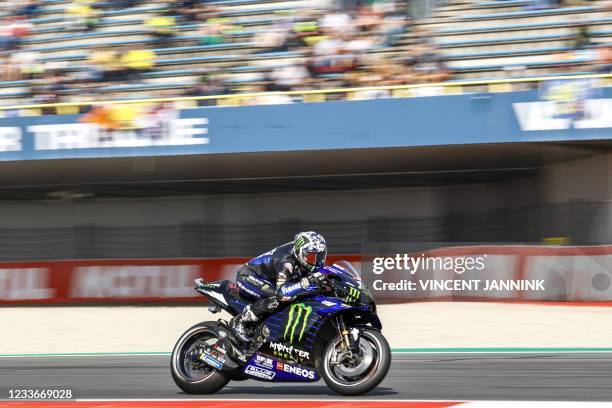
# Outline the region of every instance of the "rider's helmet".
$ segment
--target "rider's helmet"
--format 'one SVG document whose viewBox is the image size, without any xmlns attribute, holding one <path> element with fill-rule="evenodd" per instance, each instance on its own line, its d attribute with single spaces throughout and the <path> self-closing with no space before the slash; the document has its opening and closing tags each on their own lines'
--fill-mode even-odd
<svg viewBox="0 0 612 408">
<path fill-rule="evenodd" d="M 300 232 L 295 236 L 294 241 L 293 253 L 299 264 L 306 272 L 314 272 L 321 268 L 324 265 L 327 253 L 327 246 L 325 240 L 322 235 L 312 231 Z"/>
</svg>

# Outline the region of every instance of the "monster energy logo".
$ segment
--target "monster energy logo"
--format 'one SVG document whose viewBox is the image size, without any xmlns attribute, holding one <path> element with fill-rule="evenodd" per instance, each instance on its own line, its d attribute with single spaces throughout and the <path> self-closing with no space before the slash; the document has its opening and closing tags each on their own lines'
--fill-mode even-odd
<svg viewBox="0 0 612 408">
<path fill-rule="evenodd" d="M 287 322 L 284 333 L 284 339 L 287 340 L 288 338 L 290 343 L 294 343 L 293 342 L 296 332 L 300 326 L 301 321 L 301 328 L 299 332 L 298 342 L 301 341 L 308 322 L 308 319 L 312 311 L 312 306 L 307 306 L 303 303 L 298 303 L 291 305 Z"/>
<path fill-rule="evenodd" d="M 305 238 L 302 236 L 301 236 L 296 240 L 295 244 L 295 248 L 299 251 L 299 250 L 305 243 Z"/>
<path fill-rule="evenodd" d="M 360 295 L 360 291 L 353 287 L 349 287 L 349 292 L 346 298 L 345 302 L 348 303 L 353 303 L 357 301 Z"/>
</svg>

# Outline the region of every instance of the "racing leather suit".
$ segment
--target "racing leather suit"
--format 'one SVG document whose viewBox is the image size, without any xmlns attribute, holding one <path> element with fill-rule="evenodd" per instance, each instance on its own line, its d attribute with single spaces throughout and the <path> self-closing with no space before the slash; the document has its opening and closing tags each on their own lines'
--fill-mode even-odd
<svg viewBox="0 0 612 408">
<path fill-rule="evenodd" d="M 275 311 L 279 306 L 280 302 L 290 302 L 300 295 L 318 289 L 316 285 L 311 284 L 306 278 L 308 274 L 302 271 L 297 260 L 293 254 L 292 250 L 294 243 L 290 242 L 258 256 L 248 261 L 237 271 L 236 282 L 242 296 L 253 301 L 249 308 L 258 319 Z"/>
</svg>

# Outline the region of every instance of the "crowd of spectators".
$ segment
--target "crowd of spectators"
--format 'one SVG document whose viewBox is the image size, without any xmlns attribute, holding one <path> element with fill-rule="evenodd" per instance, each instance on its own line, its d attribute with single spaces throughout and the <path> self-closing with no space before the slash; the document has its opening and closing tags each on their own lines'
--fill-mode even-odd
<svg viewBox="0 0 612 408">
<path fill-rule="evenodd" d="M 338 85 L 352 87 L 379 85 L 396 85 L 446 80 L 450 74 L 435 46 L 429 39 L 427 31 L 414 29 L 406 15 L 395 10 L 392 3 L 361 4 L 352 14 L 338 9 L 330 12 L 313 10 L 309 13 L 300 13 L 299 17 L 278 23 L 269 31 L 261 33 L 256 42 L 262 46 L 262 52 L 288 51 L 299 50 L 306 56 L 304 63 L 291 64 L 274 69 L 269 74 L 270 87 L 274 90 L 292 90 L 318 87 L 321 83 L 332 82 Z M 414 40 L 397 52 L 373 52 L 400 44 L 402 36 L 410 31 Z"/>
<path fill-rule="evenodd" d="M 73 0 L 63 3 L 64 23 L 53 35 L 66 35 L 95 32 L 102 21 L 101 15 L 107 10 L 147 5 L 156 6 L 142 23 L 141 30 L 150 35 L 150 40 L 123 45 L 99 45 L 85 49 L 88 54 L 86 60 L 73 63 L 47 61 L 40 52 L 31 50 L 24 42 L 33 32 L 32 19 L 41 17 L 44 1 L 28 0 L 24 4 L 7 2 L 0 6 L 5 15 L 0 34 L 0 81 L 29 81 L 32 100 L 36 102 L 53 102 L 86 99 L 113 84 L 136 83 L 145 79 L 143 75 L 156 69 L 157 57 L 155 49 L 178 46 L 179 26 L 190 25 L 195 41 L 187 44 L 211 46 L 240 41 L 252 41 L 255 53 L 298 51 L 300 59 L 265 67 L 251 83 L 236 85 L 224 70 L 197 67 L 201 72 L 202 80 L 180 93 L 191 95 L 209 95 L 219 92 L 224 94 L 245 91 L 283 91 L 324 88 L 328 86 L 352 86 L 399 84 L 440 81 L 449 77 L 448 70 L 427 37 L 396 53 L 370 53 L 377 49 L 401 44 L 402 36 L 412 30 L 410 20 L 388 0 L 368 1 L 350 11 L 314 7 L 288 11 L 276 19 L 272 25 L 247 32 L 240 22 L 222 15 L 218 6 L 197 0 L 150 1 L 132 0 Z M 246 61 L 235 61 L 235 66 L 247 65 Z"/>
<path fill-rule="evenodd" d="M 105 44 L 97 42 L 95 46 L 82 48 L 87 58 L 74 62 L 62 62 L 47 59 L 28 45 L 28 38 L 35 32 L 32 20 L 43 16 L 43 0 L 27 0 L 0 3 L 2 14 L 0 28 L 0 80 L 27 84 L 33 102 L 77 101 L 114 98 L 115 85 L 144 83 L 159 67 L 159 49 L 188 45 L 217 46 L 234 42 L 251 42 L 250 51 L 220 67 L 213 64 L 193 64 L 194 76 L 202 78 L 189 86 L 137 95 L 141 98 L 147 96 L 199 96 L 220 95 L 240 92 L 257 93 L 264 91 L 298 91 L 331 88 L 353 88 L 442 82 L 451 78 L 452 74 L 428 30 L 412 23 L 405 13 L 405 4 L 389 0 L 363 0 L 353 2 L 355 7 L 348 9 L 333 8 L 330 2 L 314 2 L 306 7 L 276 13 L 269 25 L 246 27 L 243 19 L 228 17 L 216 3 L 200 0 L 70 0 L 53 7 L 63 7 L 63 23 L 51 35 L 88 35 L 104 24 L 105 11 L 147 5 L 146 17 L 138 28 L 149 39 Z M 585 23 L 576 25 L 575 49 L 580 50 L 590 48 L 589 26 Z M 598 58 L 600 72 L 610 71 L 610 48 L 602 50 Z M 355 91 L 354 98 L 386 97 L 390 94 L 384 90 Z M 255 103 L 291 102 L 290 96 L 273 95 L 254 99 Z M 288 52 L 295 54 L 296 58 L 260 58 Z M 248 80 L 235 80 L 244 72 Z M 214 103 L 208 100 L 201 100 L 201 106 Z M 184 35 L 187 30 L 189 34 L 187 41 Z"/>
</svg>

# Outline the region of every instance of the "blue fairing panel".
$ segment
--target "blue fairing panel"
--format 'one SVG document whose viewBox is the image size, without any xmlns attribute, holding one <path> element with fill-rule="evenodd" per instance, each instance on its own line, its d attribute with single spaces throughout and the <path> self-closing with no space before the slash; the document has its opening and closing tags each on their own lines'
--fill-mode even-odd
<svg viewBox="0 0 612 408">
<path fill-rule="evenodd" d="M 297 346 L 306 351 L 311 351 L 313 342 L 324 319 L 325 313 L 320 312 L 328 307 L 320 302 L 309 299 L 301 302 L 295 302 L 287 306 L 268 317 L 264 322 L 270 331 L 269 342 L 275 342 L 286 343 Z"/>
</svg>

